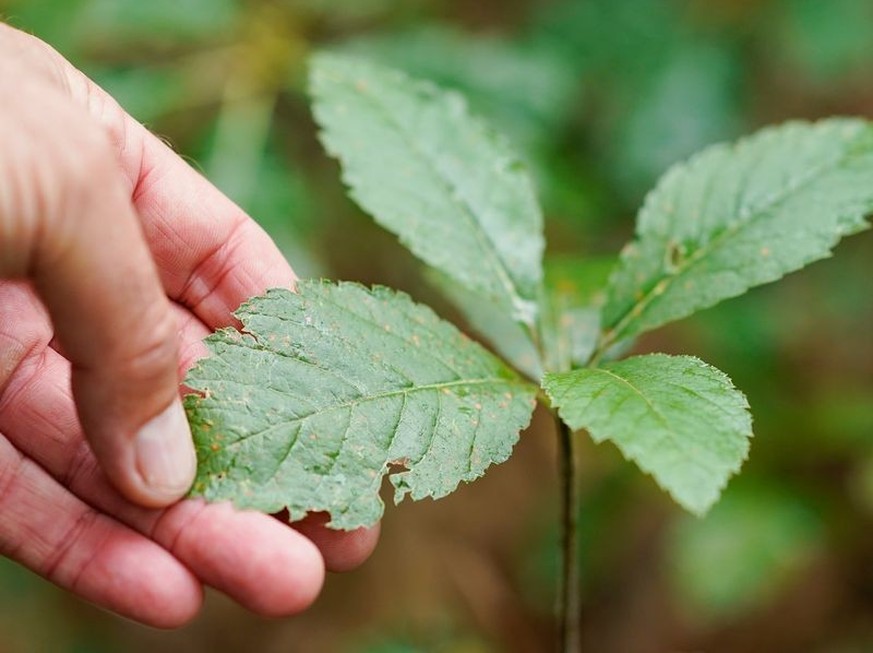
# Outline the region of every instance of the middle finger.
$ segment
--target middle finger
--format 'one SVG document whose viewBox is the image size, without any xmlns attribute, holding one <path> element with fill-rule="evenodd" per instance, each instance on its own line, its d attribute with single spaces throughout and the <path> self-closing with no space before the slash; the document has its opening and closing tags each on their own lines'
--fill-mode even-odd
<svg viewBox="0 0 873 653">
<path fill-rule="evenodd" d="M 47 349 L 33 354 L 41 359 L 38 365 L 24 364 L 9 379 L 0 403 L 0 428 L 15 446 L 83 500 L 153 539 L 173 554 L 204 582 L 226 593 L 250 609 L 266 615 L 285 615 L 305 609 L 316 597 L 323 583 L 324 564 L 319 551 L 309 539 L 266 515 L 236 511 L 226 504 L 206 504 L 201 501 L 183 501 L 163 511 L 149 510 L 130 504 L 116 492 L 102 473 L 81 434 L 69 388 L 69 363 L 57 352 Z M 38 318 L 19 303 L 15 319 L 0 319 L 0 337 L 25 321 Z M 185 340 L 189 352 L 207 329 L 197 320 L 187 320 Z M 0 306 L 8 307 L 11 290 L 0 285 Z"/>
</svg>

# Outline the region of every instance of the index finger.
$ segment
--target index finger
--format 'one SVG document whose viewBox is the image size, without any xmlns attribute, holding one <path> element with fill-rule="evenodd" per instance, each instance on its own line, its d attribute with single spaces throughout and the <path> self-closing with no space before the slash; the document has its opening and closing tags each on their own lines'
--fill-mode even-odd
<svg viewBox="0 0 873 653">
<path fill-rule="evenodd" d="M 292 287 L 296 279 L 291 267 L 266 232 L 239 207 L 142 125 L 126 113 L 111 97 L 44 42 L 15 31 L 12 38 L 25 39 L 24 47 L 40 49 L 53 60 L 71 97 L 85 107 L 107 130 L 129 184 L 129 191 L 166 293 L 173 299 L 187 307 L 212 329 L 228 325 L 232 320 L 231 314 L 243 301 L 272 287 Z"/>
<path fill-rule="evenodd" d="M 214 329 L 229 324 L 231 313 L 246 299 L 274 287 L 292 287 L 297 278 L 290 265 L 264 230 L 234 203 L 142 126 L 123 113 L 122 119 L 133 123 L 127 128 L 128 143 L 141 151 L 139 169 L 130 171 L 137 177 L 132 198 L 142 220 L 143 228 L 166 291 L 171 298 L 190 309 L 208 326 Z"/>
</svg>

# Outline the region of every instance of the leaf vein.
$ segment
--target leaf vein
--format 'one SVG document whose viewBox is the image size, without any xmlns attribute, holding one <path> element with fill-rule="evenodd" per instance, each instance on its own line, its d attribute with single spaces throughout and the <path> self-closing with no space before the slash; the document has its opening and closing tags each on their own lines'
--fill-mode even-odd
<svg viewBox="0 0 873 653">
<path fill-rule="evenodd" d="M 462 214 L 471 226 L 471 231 L 496 272 L 504 289 L 513 301 L 513 305 L 517 306 L 527 301 L 518 290 L 507 265 L 494 247 L 490 237 L 476 217 L 475 211 L 463 193 L 448 180 L 444 176 L 443 172 L 432 160 L 429 154 L 418 146 L 415 138 L 411 138 L 401 123 L 396 120 L 386 106 L 382 104 L 371 95 L 364 90 L 358 89 L 362 97 L 366 98 L 369 102 L 398 132 L 408 147 L 433 174 L 446 193 L 461 210 Z"/>
<path fill-rule="evenodd" d="M 754 224 L 788 198 L 790 194 L 823 175 L 838 168 L 858 154 L 848 149 L 834 159 L 818 166 L 812 167 L 808 173 L 789 180 L 780 190 L 769 195 L 757 206 L 741 205 L 739 215 L 742 219 L 731 225 L 689 255 L 673 269 L 657 276 L 642 297 L 633 303 L 614 321 L 615 325 L 601 341 L 598 349 L 601 353 L 613 343 L 620 339 L 634 320 L 639 319 L 653 300 L 666 292 L 667 288 L 690 269 L 706 258 L 727 240 Z"/>
</svg>

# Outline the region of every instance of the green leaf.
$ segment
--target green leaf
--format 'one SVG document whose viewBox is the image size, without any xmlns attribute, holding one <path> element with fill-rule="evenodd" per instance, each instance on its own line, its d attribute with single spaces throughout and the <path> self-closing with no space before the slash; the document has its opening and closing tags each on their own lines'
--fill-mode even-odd
<svg viewBox="0 0 873 653">
<path fill-rule="evenodd" d="M 611 277 L 603 313 L 604 345 L 654 328 L 740 294 L 757 285 L 770 282 L 813 261 L 824 258 L 842 237 L 869 227 L 865 217 L 873 208 L 873 128 L 863 120 L 834 119 L 812 124 L 796 122 L 765 130 L 734 145 L 717 145 L 669 171 L 650 194 L 638 218 L 636 240 L 624 249 L 618 266 Z"/>
<path fill-rule="evenodd" d="M 604 300 L 603 291 L 610 274 L 616 263 L 618 256 L 564 255 L 553 255 L 548 258 L 545 267 L 545 283 L 548 291 L 567 298 L 567 303 L 576 307 L 601 306 Z"/>
<path fill-rule="evenodd" d="M 427 276 L 430 282 L 460 311 L 472 330 L 483 338 L 507 361 L 530 378 L 538 380 L 542 377 L 544 369 L 540 354 L 532 339 L 529 331 L 511 317 L 511 308 L 501 304 L 492 298 L 468 289 L 442 274 L 432 270 Z"/>
<path fill-rule="evenodd" d="M 313 58 L 310 81 L 315 117 L 322 130 L 321 137 L 327 151 L 340 159 L 351 197 L 420 258 L 470 289 L 496 298 L 499 302 L 511 306 L 515 318 L 529 325 L 535 324 L 537 295 L 542 276 L 542 218 L 529 176 L 506 142 L 469 115 L 465 101 L 458 93 L 442 91 L 428 82 L 414 80 L 403 73 L 348 57 L 324 53 Z"/>
<path fill-rule="evenodd" d="M 426 24 L 396 31 L 366 35 L 343 44 L 343 53 L 363 56 L 378 63 L 399 67 L 409 75 L 430 80 L 442 87 L 457 90 L 465 95 L 473 108 L 511 138 L 513 143 L 529 154 L 553 138 L 574 108 L 579 77 L 567 61 L 542 47 L 533 47 L 526 42 L 487 35 L 469 33 L 449 26 Z"/>
<path fill-rule="evenodd" d="M 554 372 L 568 371 L 575 366 L 585 365 L 595 347 L 599 333 L 599 309 L 592 307 L 577 307 L 563 303 L 565 298 L 559 295 L 551 294 L 544 297 L 542 304 L 542 337 L 546 360 L 544 364 L 547 370 Z"/>
<path fill-rule="evenodd" d="M 479 478 L 490 464 L 505 461 L 530 417 L 537 391 L 480 346 L 404 294 L 380 287 L 371 290 L 353 283 L 300 282 L 297 293 L 276 289 L 243 305 L 237 313 L 245 333 L 224 329 L 205 339 L 211 354 L 191 371 L 185 384 L 200 394 L 185 399 L 200 462 L 193 492 L 210 500 L 230 499 L 239 506 L 273 513 L 287 507 L 293 520 L 310 511 L 327 511 L 332 515 L 331 528 L 350 529 L 376 522 L 384 510 L 378 493 L 384 476 L 389 473 L 398 502 L 408 493 L 415 499 L 446 496 L 461 482 Z"/>
<path fill-rule="evenodd" d="M 867 0 L 833 0 L 823 3 L 812 0 L 783 0 L 775 6 L 780 10 L 775 13 L 776 23 L 762 21 L 763 33 L 762 38 L 766 38 L 781 61 L 789 64 L 794 71 L 802 73 L 808 80 L 821 85 L 832 96 L 836 85 L 851 78 L 864 79 L 871 73 L 870 63 L 873 52 L 873 5 Z"/>
<path fill-rule="evenodd" d="M 545 276 L 546 291 L 542 303 L 541 333 L 544 345 L 547 370 L 555 372 L 566 371 L 575 366 L 585 366 L 595 349 L 600 331 L 600 307 L 602 303 L 602 290 L 615 263 L 615 257 L 576 258 L 549 258 L 546 265 Z"/>
<path fill-rule="evenodd" d="M 630 358 L 620 362 L 558 374 L 547 374 L 543 386 L 562 419 L 574 430 L 586 429 L 597 443 L 612 440 L 626 457 L 652 476 L 678 503 L 695 514 L 703 514 L 715 502 L 730 476 L 738 471 L 748 452 L 748 440 L 752 435 L 751 420 L 746 399 L 723 373 L 693 357 L 655 354 Z"/>
<path fill-rule="evenodd" d="M 540 310 L 539 336 L 543 352 L 542 356 L 528 330 L 511 318 L 511 309 L 484 295 L 469 290 L 438 272 L 429 275 L 431 281 L 461 312 L 473 330 L 487 340 L 501 356 L 531 379 L 541 379 L 545 370 L 564 371 L 586 363 L 595 347 L 599 333 L 599 311 L 602 289 L 615 262 L 615 257 L 587 258 L 559 258 L 546 260 L 544 290 L 539 302 Z"/>
<path fill-rule="evenodd" d="M 676 593 L 685 612 L 710 622 L 728 622 L 755 609 L 760 610 L 796 581 L 797 576 L 807 571 L 824 545 L 823 523 L 814 506 L 797 488 L 783 487 L 775 482 L 765 483 L 739 480 L 704 519 L 685 518 L 678 521 L 669 537 L 668 566 Z"/>
</svg>

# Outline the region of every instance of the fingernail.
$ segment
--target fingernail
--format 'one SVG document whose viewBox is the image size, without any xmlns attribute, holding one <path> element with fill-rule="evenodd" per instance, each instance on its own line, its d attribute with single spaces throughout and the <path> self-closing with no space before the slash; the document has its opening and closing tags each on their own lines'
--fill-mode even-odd
<svg viewBox="0 0 873 653">
<path fill-rule="evenodd" d="M 135 457 L 137 469 L 144 483 L 144 491 L 150 494 L 156 502 L 171 502 L 181 497 L 191 486 L 196 470 L 196 458 L 191 435 L 185 413 L 180 401 L 176 400 L 167 409 L 144 425 L 137 434 L 135 440 Z"/>
</svg>

